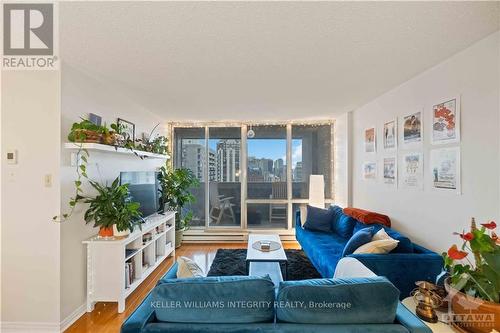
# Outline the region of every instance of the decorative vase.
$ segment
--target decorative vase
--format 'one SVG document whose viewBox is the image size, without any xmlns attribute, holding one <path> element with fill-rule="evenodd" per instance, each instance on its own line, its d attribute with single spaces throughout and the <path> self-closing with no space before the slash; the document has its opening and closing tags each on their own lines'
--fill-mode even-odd
<svg viewBox="0 0 500 333">
<path fill-rule="evenodd" d="M 490 333 L 495 328 L 500 328 L 500 304 L 487 301 L 467 295 L 463 293 L 451 286 L 448 278 L 445 282 L 445 287 L 448 294 L 448 299 L 451 303 L 452 315 L 454 321 L 453 325 L 467 332 L 476 333 Z"/>
<path fill-rule="evenodd" d="M 181 245 L 183 238 L 183 233 L 185 230 L 185 228 L 183 228 L 181 229 L 175 230 L 175 248 L 179 248 Z"/>
<path fill-rule="evenodd" d="M 113 237 L 113 227 L 100 227 L 99 232 L 99 237 L 107 238 L 109 237 Z"/>
<path fill-rule="evenodd" d="M 116 226 L 117 225 L 113 225 L 113 235 L 116 237 L 120 237 L 124 238 L 126 237 L 130 234 L 130 230 L 128 229 L 127 229 L 123 231 L 118 231 L 118 230 Z"/>
</svg>

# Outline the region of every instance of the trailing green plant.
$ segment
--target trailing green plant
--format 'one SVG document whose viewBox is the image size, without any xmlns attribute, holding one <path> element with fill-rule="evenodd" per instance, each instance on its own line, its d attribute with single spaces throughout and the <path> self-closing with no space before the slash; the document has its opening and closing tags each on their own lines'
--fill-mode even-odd
<svg viewBox="0 0 500 333">
<path fill-rule="evenodd" d="M 71 142 L 85 142 L 86 140 L 101 134 L 105 132 L 106 126 L 97 125 L 90 121 L 86 119 L 81 118 L 82 121 L 77 123 L 73 123 L 69 134 L 68 135 L 68 140 Z"/>
<path fill-rule="evenodd" d="M 135 225 L 139 224 L 141 214 L 139 210 L 140 204 L 131 200 L 128 189 L 128 184 L 119 185 L 119 178 L 116 178 L 110 186 L 102 185 L 94 181 L 89 181 L 91 185 L 97 192 L 96 197 L 85 197 L 84 202 L 90 204 L 84 215 L 86 223 L 94 222 L 94 227 L 102 227 L 107 228 L 116 225 L 118 231 L 124 231 L 128 229 L 132 232 Z"/>
<path fill-rule="evenodd" d="M 463 292 L 468 295 L 482 299 L 487 301 L 499 303 L 500 295 L 500 241 L 494 230 L 496 227 L 496 222 L 483 223 L 481 229 L 477 228 L 474 219 L 471 224 L 471 228 L 470 232 L 456 233 L 463 241 L 460 251 L 456 245 L 451 246 L 449 250 L 443 254 L 445 269 L 449 272 L 451 281 L 451 286 L 458 290 Z M 468 258 L 469 252 L 474 256 L 474 263 Z"/>
<path fill-rule="evenodd" d="M 181 168 L 175 169 L 169 166 L 162 166 L 158 178 L 161 188 L 161 205 L 168 205 L 169 209 L 177 212 L 176 219 L 176 230 L 189 228 L 189 224 L 193 217 L 193 213 L 186 206 L 196 201 L 195 197 L 189 190 L 191 188 L 199 186 L 199 181 L 191 170 L 186 168 Z"/>
</svg>

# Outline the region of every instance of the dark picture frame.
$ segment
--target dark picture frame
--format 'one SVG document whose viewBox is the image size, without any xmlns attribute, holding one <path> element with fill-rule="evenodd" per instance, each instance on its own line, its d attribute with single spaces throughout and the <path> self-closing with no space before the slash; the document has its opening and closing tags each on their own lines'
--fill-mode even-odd
<svg viewBox="0 0 500 333">
<path fill-rule="evenodd" d="M 130 140 L 134 142 L 135 142 L 135 124 L 129 121 L 119 118 L 117 119 L 117 123 L 120 127 L 121 124 L 123 126 L 122 135 L 123 135 L 125 140 Z"/>
</svg>

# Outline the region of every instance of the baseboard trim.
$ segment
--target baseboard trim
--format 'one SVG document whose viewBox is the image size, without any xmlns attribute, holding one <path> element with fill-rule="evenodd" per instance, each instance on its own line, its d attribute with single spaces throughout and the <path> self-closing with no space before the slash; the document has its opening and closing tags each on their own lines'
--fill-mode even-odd
<svg viewBox="0 0 500 333">
<path fill-rule="evenodd" d="M 45 333 L 60 333 L 60 325 L 56 323 L 38 322 L 1 322 L 1 329 L 2 333 L 20 333 L 20 332 L 24 333 L 28 332 Z"/>
<path fill-rule="evenodd" d="M 61 321 L 60 326 L 60 332 L 64 332 L 66 330 L 76 321 L 84 314 L 86 313 L 86 303 L 85 303 L 81 305 L 63 320 Z"/>
</svg>

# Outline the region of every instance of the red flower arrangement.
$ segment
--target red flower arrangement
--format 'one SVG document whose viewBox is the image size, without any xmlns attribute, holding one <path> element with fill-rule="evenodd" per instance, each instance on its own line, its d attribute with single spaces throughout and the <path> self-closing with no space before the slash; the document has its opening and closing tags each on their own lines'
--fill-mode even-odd
<svg viewBox="0 0 500 333">
<path fill-rule="evenodd" d="M 482 228 L 478 229 L 473 218 L 470 232 L 454 233 L 464 240 L 460 250 L 456 244 L 452 245 L 447 252 L 443 253 L 445 268 L 449 272 L 451 280 L 451 284 L 454 288 L 467 294 L 476 297 L 492 302 L 498 303 L 500 298 L 500 242 L 497 234 L 493 231 L 498 225 L 493 221 L 481 224 Z M 468 257 L 469 252 L 473 254 L 475 265 L 470 261 Z"/>
</svg>

